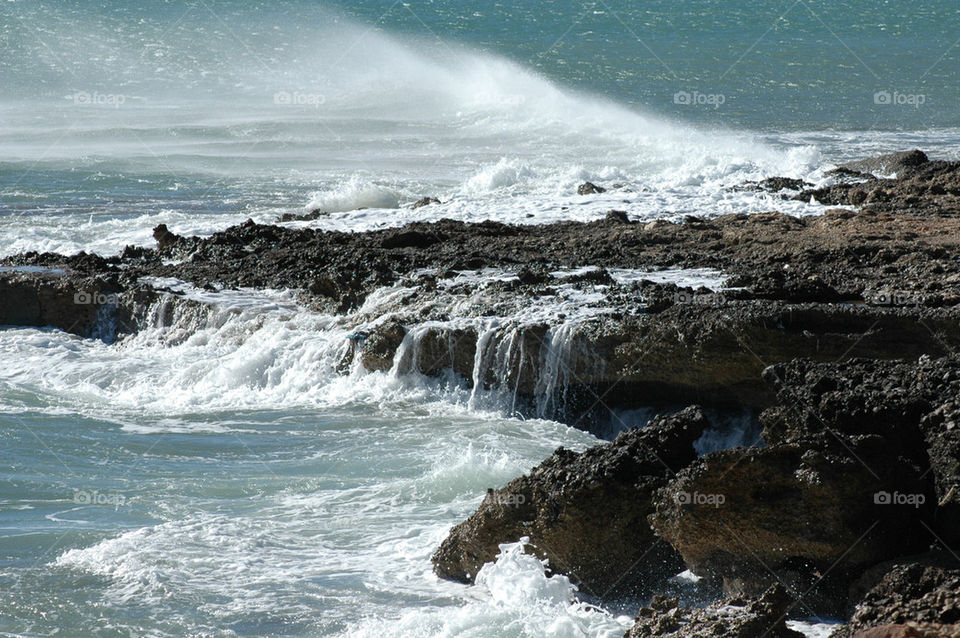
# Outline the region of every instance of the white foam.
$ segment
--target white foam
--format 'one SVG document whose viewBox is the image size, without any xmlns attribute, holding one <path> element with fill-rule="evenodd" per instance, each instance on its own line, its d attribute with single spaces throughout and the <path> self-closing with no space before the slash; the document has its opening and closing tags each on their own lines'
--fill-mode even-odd
<svg viewBox="0 0 960 638">
<path fill-rule="evenodd" d="M 318 210 L 328 213 L 333 213 L 366 209 L 395 209 L 400 207 L 400 195 L 394 189 L 381 185 L 367 182 L 361 179 L 353 178 L 328 190 L 314 193 L 306 208 L 310 210 Z"/>
</svg>

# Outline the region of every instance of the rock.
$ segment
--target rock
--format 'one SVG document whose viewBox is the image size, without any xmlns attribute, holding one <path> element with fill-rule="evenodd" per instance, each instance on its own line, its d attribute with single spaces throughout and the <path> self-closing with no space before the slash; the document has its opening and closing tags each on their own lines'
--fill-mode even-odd
<svg viewBox="0 0 960 638">
<path fill-rule="evenodd" d="M 861 631 L 855 634 L 854 638 L 960 638 L 960 625 L 941 625 L 911 622 L 903 624 L 888 624 Z"/>
<path fill-rule="evenodd" d="M 412 204 L 411 209 L 417 209 L 425 206 L 432 205 L 441 204 L 440 200 L 434 197 L 425 196 Z"/>
<path fill-rule="evenodd" d="M 567 574 L 585 590 L 602 597 L 613 592 L 630 591 L 679 572 L 676 556 L 653 536 L 645 517 L 652 511 L 652 492 L 665 484 L 667 477 L 696 457 L 692 444 L 709 425 L 700 408 L 692 407 L 672 415 L 656 418 L 645 428 L 622 432 L 614 441 L 577 453 L 561 448 L 529 474 L 514 480 L 499 490 L 489 490 L 477 511 L 453 529 L 432 558 L 438 576 L 471 583 L 482 565 L 495 559 L 499 545 L 528 535 L 537 554 L 549 560 L 552 569 Z"/>
<path fill-rule="evenodd" d="M 635 620 L 635 624 L 623 638 L 646 638 L 650 637 L 679 638 L 802 638 L 803 634 L 789 629 L 785 622 L 795 603 L 782 585 L 774 585 L 757 598 L 743 597 L 730 598 L 713 603 L 702 609 L 684 609 L 679 606 L 677 599 L 658 595 L 654 597 L 650 606 L 641 609 Z"/>
<path fill-rule="evenodd" d="M 313 209 L 303 214 L 285 213 L 276 218 L 276 222 L 307 221 L 317 220 L 320 217 L 328 214 L 327 212 L 318 208 L 317 209 Z"/>
<path fill-rule="evenodd" d="M 758 184 L 759 189 L 770 192 L 777 192 L 783 190 L 801 190 L 806 186 L 812 186 L 812 184 L 808 183 L 801 179 L 796 178 L 778 177 L 772 177 L 761 180 Z"/>
<path fill-rule="evenodd" d="M 936 506 L 933 524 L 937 534 L 949 545 L 960 541 L 960 409 L 956 398 L 960 393 L 960 361 L 955 357 L 925 358 L 915 363 L 857 360 L 834 364 L 820 364 L 803 360 L 773 366 L 764 371 L 765 378 L 778 389 L 779 406 L 767 410 L 761 416 L 766 441 L 773 444 L 804 437 L 817 432 L 830 432 L 851 435 L 878 435 L 911 462 L 928 470 L 934 481 L 935 494 L 930 497 Z"/>
<path fill-rule="evenodd" d="M 823 433 L 761 449 L 735 449 L 707 454 L 680 472 L 656 498 L 656 512 L 649 518 L 655 531 L 681 553 L 687 566 L 698 575 L 722 581 L 726 593 L 756 595 L 777 581 L 803 593 L 803 608 L 818 613 L 842 612 L 846 588 L 865 566 L 923 548 L 929 537 L 923 524 L 930 519 L 931 494 L 922 469 L 901 456 L 880 436 L 852 437 Z"/>
<path fill-rule="evenodd" d="M 381 241 L 380 244 L 383 248 L 389 249 L 400 248 L 410 248 L 421 249 L 430 247 L 443 241 L 443 236 L 436 233 L 425 232 L 418 230 L 401 230 L 388 233 Z"/>
<path fill-rule="evenodd" d="M 838 168 L 853 172 L 872 174 L 884 174 L 899 173 L 905 170 L 914 169 L 930 161 L 923 151 L 915 149 L 909 151 L 897 152 L 857 161 L 849 162 L 838 166 Z"/>
<path fill-rule="evenodd" d="M 386 371 L 392 367 L 395 352 L 402 342 L 407 330 L 400 321 L 391 321 L 379 326 L 363 340 L 361 348 L 361 363 L 369 371 Z"/>
<path fill-rule="evenodd" d="M 626 224 L 631 223 L 626 212 L 627 211 L 617 210 L 609 210 L 604 217 L 606 221 L 611 223 Z"/>
<path fill-rule="evenodd" d="M 858 636 L 912 635 L 945 637 L 950 636 L 960 636 L 960 570 L 916 564 L 905 564 L 894 567 L 859 603 L 848 625 L 833 634 L 834 638 L 848 638 Z M 902 633 L 913 630 L 914 634 Z"/>
<path fill-rule="evenodd" d="M 952 547 L 960 544 L 960 402 L 948 397 L 947 400 L 923 417 L 920 422 L 920 426 L 935 484 L 937 502 L 936 519 L 936 528 L 943 541 Z M 952 383 L 945 390 L 944 394 L 957 396 L 956 392 L 960 391 L 956 383 Z"/>
<path fill-rule="evenodd" d="M 849 190 L 847 195 L 849 203 L 854 206 L 858 206 L 862 204 L 867 200 L 868 194 L 862 189 L 858 188 L 854 188 Z"/>
<path fill-rule="evenodd" d="M 529 286 L 539 285 L 544 283 L 549 280 L 549 275 L 543 271 L 535 270 L 524 265 L 517 273 L 517 279 L 523 284 Z"/>
<path fill-rule="evenodd" d="M 607 191 L 606 189 L 590 182 L 585 182 L 578 187 L 577 192 L 580 195 L 599 194 Z"/>
<path fill-rule="evenodd" d="M 134 331 L 132 327 L 117 325 L 117 318 L 126 317 L 120 295 L 123 290 L 115 277 L 84 277 L 69 269 L 40 268 L 31 270 L 15 270 L 0 271 L 0 325 L 43 327 L 53 327 L 83 337 L 90 337 L 113 341 L 118 330 L 125 332 Z"/>
<path fill-rule="evenodd" d="M 160 224 L 153 229 L 153 236 L 158 245 L 158 249 L 162 252 L 164 252 L 175 246 L 182 238 L 179 236 L 169 231 L 168 227 L 164 224 Z"/>
</svg>

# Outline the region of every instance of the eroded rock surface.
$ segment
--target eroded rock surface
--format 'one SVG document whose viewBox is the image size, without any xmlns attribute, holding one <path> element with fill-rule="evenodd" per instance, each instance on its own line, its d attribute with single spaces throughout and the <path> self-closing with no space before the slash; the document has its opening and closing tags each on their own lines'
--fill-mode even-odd
<svg viewBox="0 0 960 638">
<path fill-rule="evenodd" d="M 960 570 L 919 564 L 907 564 L 894 567 L 859 603 L 848 625 L 833 634 L 834 638 L 844 638 L 874 636 L 936 636 L 940 638 L 960 635 Z"/>
<path fill-rule="evenodd" d="M 678 413 L 653 420 L 647 428 L 624 431 L 614 441 L 577 453 L 561 448 L 529 474 L 509 482 L 504 488 L 489 491 L 477 511 L 462 523 L 453 528 L 433 557 L 435 571 L 443 577 L 470 583 L 484 563 L 495 559 L 499 545 L 529 535 L 533 551 L 550 561 L 552 569 L 567 574 L 585 590 L 599 596 L 629 592 L 676 573 L 682 566 L 668 546 L 655 538 L 645 518 L 653 510 L 652 494 L 666 483 L 668 477 L 695 458 L 693 443 L 709 425 L 700 408 L 690 407 Z"/>
<path fill-rule="evenodd" d="M 680 606 L 677 599 L 664 596 L 655 596 L 650 606 L 642 608 L 636 617 L 635 624 L 623 638 L 714 638 L 718 637 L 743 638 L 801 638 L 804 634 L 788 629 L 785 621 L 795 605 L 787 591 L 777 584 L 758 597 L 732 597 L 714 603 L 702 609 L 685 609 Z"/>
</svg>

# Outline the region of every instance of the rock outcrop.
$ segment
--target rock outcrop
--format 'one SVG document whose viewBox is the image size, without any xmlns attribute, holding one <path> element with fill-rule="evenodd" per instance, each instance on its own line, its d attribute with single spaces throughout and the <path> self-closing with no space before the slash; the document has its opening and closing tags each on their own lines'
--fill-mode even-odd
<svg viewBox="0 0 960 638">
<path fill-rule="evenodd" d="M 775 585 L 758 597 L 733 597 L 713 603 L 703 609 L 683 609 L 677 599 L 659 595 L 655 596 L 650 606 L 642 608 L 635 619 L 635 624 L 623 638 L 631 638 L 802 638 L 803 634 L 787 628 L 786 621 L 795 604 L 783 586 Z"/>
<path fill-rule="evenodd" d="M 891 569 L 876 586 L 867 593 L 857 606 L 849 624 L 833 634 L 833 638 L 858 638 L 892 636 L 915 636 L 945 638 L 960 635 L 960 570 L 919 564 L 902 564 Z"/>
<path fill-rule="evenodd" d="M 654 419 L 645 429 L 634 429 L 620 434 L 614 441 L 577 453 L 561 448 L 529 474 L 514 480 L 499 490 L 489 490 L 477 511 L 453 529 L 432 558 L 437 574 L 460 582 L 471 582 L 483 564 L 495 559 L 499 544 L 529 536 L 532 550 L 550 562 L 552 569 L 566 574 L 586 591 L 598 596 L 635 591 L 676 573 L 681 567 L 676 555 L 652 534 L 645 517 L 652 511 L 654 492 L 665 484 L 669 476 L 695 458 L 693 443 L 709 425 L 699 408 L 689 408 L 675 414 Z"/>
<path fill-rule="evenodd" d="M 930 540 L 922 522 L 929 521 L 932 497 L 921 468 L 899 456 L 880 436 L 836 437 L 825 434 L 750 451 L 737 449 L 708 454 L 683 471 L 660 493 L 651 523 L 655 531 L 681 553 L 687 566 L 699 575 L 722 580 L 726 593 L 756 595 L 777 582 L 789 584 L 791 591 L 802 592 L 805 611 L 842 613 L 846 587 L 865 567 L 903 553 L 922 550 Z"/>
</svg>

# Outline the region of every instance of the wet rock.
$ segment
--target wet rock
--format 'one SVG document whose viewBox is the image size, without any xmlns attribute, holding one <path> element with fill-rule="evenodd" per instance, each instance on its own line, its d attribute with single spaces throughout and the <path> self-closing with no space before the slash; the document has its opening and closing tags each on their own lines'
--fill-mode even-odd
<svg viewBox="0 0 960 638">
<path fill-rule="evenodd" d="M 800 190 L 807 186 L 813 185 L 805 182 L 801 179 L 796 178 L 778 177 L 772 177 L 761 180 L 757 186 L 762 190 L 770 192 L 777 192 L 783 190 Z"/>
<path fill-rule="evenodd" d="M 313 209 L 305 213 L 301 214 L 289 213 L 285 213 L 277 217 L 276 221 L 281 223 L 295 221 L 310 221 L 315 220 L 329 213 L 321 209 Z"/>
<path fill-rule="evenodd" d="M 685 609 L 680 607 L 677 599 L 658 595 L 654 597 L 650 606 L 641 609 L 635 620 L 635 624 L 623 638 L 714 638 L 718 637 L 743 638 L 800 638 L 804 635 L 787 628 L 785 620 L 796 605 L 784 587 L 776 584 L 758 597 L 734 597 L 719 601 L 701 609 Z"/>
<path fill-rule="evenodd" d="M 598 194 L 606 192 L 607 189 L 594 184 L 591 182 L 585 182 L 578 187 L 577 192 L 580 195 Z"/>
<path fill-rule="evenodd" d="M 960 638 L 960 625 L 942 625 L 926 623 L 918 623 L 910 622 L 902 624 L 886 624 L 857 632 L 853 638 Z"/>
<path fill-rule="evenodd" d="M 610 223 L 625 224 L 629 224 L 630 221 L 626 211 L 618 210 L 609 210 L 605 216 L 605 221 Z"/>
<path fill-rule="evenodd" d="M 937 503 L 936 518 L 936 527 L 944 542 L 952 546 L 960 545 L 960 403 L 955 399 L 950 398 L 922 418 L 920 425 L 935 483 Z M 958 392 L 957 384 L 951 384 L 947 390 L 951 394 Z"/>
<path fill-rule="evenodd" d="M 899 173 L 905 170 L 914 169 L 930 161 L 927 155 L 918 149 L 908 151 L 892 153 L 872 158 L 845 163 L 838 166 L 839 169 L 843 169 L 847 171 L 870 174 L 884 174 Z"/>
<path fill-rule="evenodd" d="M 471 582 L 483 564 L 495 559 L 499 544 L 529 536 L 535 553 L 549 560 L 552 569 L 567 574 L 585 590 L 599 596 L 634 590 L 677 572 L 679 564 L 671 550 L 655 538 L 645 518 L 652 510 L 652 492 L 664 485 L 670 474 L 696 457 L 692 444 L 709 425 L 700 408 L 689 408 L 679 413 L 654 419 L 645 429 L 634 429 L 620 434 L 614 441 L 577 453 L 561 448 L 529 474 L 514 480 L 499 490 L 489 490 L 477 511 L 453 529 L 432 558 L 437 575 L 462 582 Z"/>
<path fill-rule="evenodd" d="M 84 277 L 70 270 L 54 268 L 38 268 L 29 270 L 16 269 L 0 271 L 0 325 L 8 325 L 38 327 L 54 327 L 80 336 L 101 338 L 112 342 L 117 327 L 110 324 L 118 315 L 118 308 L 121 304 L 119 293 L 123 290 L 115 276 Z"/>
<path fill-rule="evenodd" d="M 386 371 L 392 367 L 395 353 L 401 344 L 406 333 L 406 329 L 400 321 L 390 321 L 380 326 L 364 338 L 361 348 L 361 363 L 369 371 Z"/>
<path fill-rule="evenodd" d="M 441 204 L 441 201 L 435 197 L 425 196 L 412 204 L 411 209 L 417 209 L 425 206 L 432 205 Z"/>
<path fill-rule="evenodd" d="M 960 636 L 960 570 L 917 564 L 905 564 L 894 567 L 859 603 L 848 625 L 833 634 L 834 638 L 848 638 L 857 636 L 910 635 L 943 637 L 948 636 Z"/>
<path fill-rule="evenodd" d="M 827 432 L 852 436 L 869 435 L 880 436 L 903 457 L 920 466 L 933 479 L 935 492 L 930 501 L 936 506 L 932 527 L 944 541 L 951 544 L 960 540 L 960 434 L 960 413 L 956 397 L 960 396 L 960 361 L 955 357 L 930 358 L 922 357 L 918 362 L 907 362 L 857 360 L 841 363 L 828 364 L 799 360 L 770 367 L 764 371 L 764 377 L 778 389 L 779 406 L 768 409 L 761 415 L 764 439 L 771 444 L 802 438 L 811 434 Z"/>
<path fill-rule="evenodd" d="M 418 230 L 402 230 L 389 233 L 381 240 L 380 245 L 384 248 L 388 249 L 403 248 L 412 248 L 421 249 L 430 247 L 443 241 L 444 237 L 437 233 L 426 232 Z"/>
<path fill-rule="evenodd" d="M 682 554 L 685 564 L 699 575 L 722 581 L 726 593 L 756 595 L 778 581 L 804 593 L 802 604 L 811 613 L 839 613 L 844 609 L 846 588 L 867 565 L 924 548 L 930 537 L 924 526 L 930 520 L 932 496 L 922 468 L 900 455 L 880 436 L 851 437 L 825 433 L 761 449 L 734 449 L 705 455 L 680 473 L 657 497 L 655 514 L 649 519 L 656 532 Z"/>
</svg>

